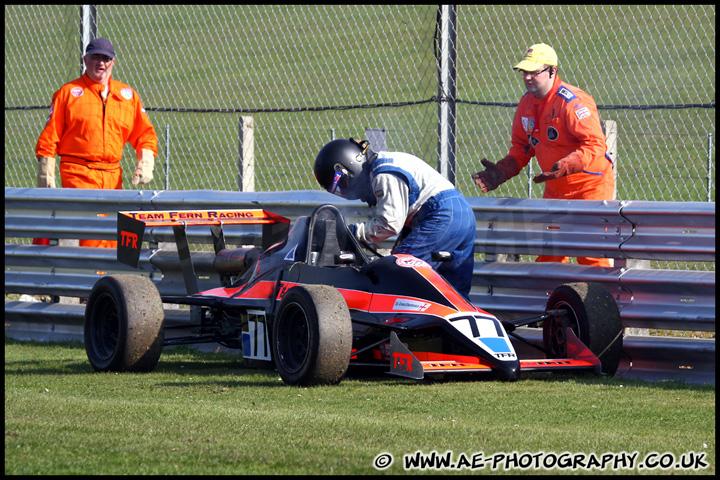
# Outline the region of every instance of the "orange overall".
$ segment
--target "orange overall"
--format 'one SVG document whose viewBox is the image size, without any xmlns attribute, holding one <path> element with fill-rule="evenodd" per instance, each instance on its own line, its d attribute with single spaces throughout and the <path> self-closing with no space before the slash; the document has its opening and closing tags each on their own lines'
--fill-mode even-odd
<svg viewBox="0 0 720 480">
<path fill-rule="evenodd" d="M 122 169 L 120 165 L 124 145 L 128 142 L 138 151 L 149 149 L 157 156 L 157 136 L 137 92 L 128 85 L 110 78 L 106 98 L 103 98 L 104 85 L 92 81 L 86 74 L 79 78 L 64 85 L 54 93 L 47 123 L 38 140 L 35 151 L 37 157 L 53 157 L 57 154 L 61 157 L 60 168 L 62 188 L 122 189 Z M 80 240 L 80 246 L 116 247 L 116 241 L 94 240 Z"/>
<path fill-rule="evenodd" d="M 602 129 L 596 103 L 590 95 L 576 87 L 565 83 L 557 76 L 550 92 L 544 99 L 539 99 L 528 93 L 521 98 L 514 118 L 512 130 L 512 144 L 509 153 L 523 169 L 535 155 L 542 172 L 550 171 L 554 164 L 573 152 L 579 153 L 583 161 L 583 171 L 577 173 L 546 181 L 543 198 L 554 199 L 574 199 L 611 200 L 615 198 L 615 181 L 612 161 L 606 152 L 606 139 Z M 611 267 L 613 263 L 609 259 L 585 257 L 577 258 L 579 264 Z M 569 257 L 539 256 L 536 261 L 553 261 L 567 263 Z"/>
</svg>

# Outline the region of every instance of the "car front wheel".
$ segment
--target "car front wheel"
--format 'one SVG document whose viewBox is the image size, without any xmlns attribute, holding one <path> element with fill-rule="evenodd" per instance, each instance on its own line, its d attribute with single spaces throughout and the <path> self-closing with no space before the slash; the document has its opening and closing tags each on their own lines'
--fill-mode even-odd
<svg viewBox="0 0 720 480">
<path fill-rule="evenodd" d="M 619 365 L 622 353 L 622 342 L 623 328 L 619 311 L 614 299 L 603 285 L 595 283 L 571 283 L 560 286 L 554 290 L 547 303 L 547 310 L 562 310 L 567 314 L 553 317 L 543 322 L 543 333 L 544 347 L 552 358 L 567 358 L 567 342 L 565 328 L 570 327 L 576 335 L 600 361 L 602 373 L 613 376 Z"/>
</svg>

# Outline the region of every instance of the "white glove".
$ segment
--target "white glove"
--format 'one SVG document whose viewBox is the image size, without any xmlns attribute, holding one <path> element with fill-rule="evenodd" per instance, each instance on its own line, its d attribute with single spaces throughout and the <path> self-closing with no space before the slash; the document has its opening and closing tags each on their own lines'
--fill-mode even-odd
<svg viewBox="0 0 720 480">
<path fill-rule="evenodd" d="M 133 175 L 132 182 L 133 185 L 144 184 L 148 184 L 153 179 L 154 159 L 154 154 L 152 150 L 148 149 L 142 149 L 138 154 L 138 160 L 137 167 Z"/>
<path fill-rule="evenodd" d="M 55 157 L 38 157 L 37 188 L 56 188 L 55 175 L 56 160 Z"/>
</svg>

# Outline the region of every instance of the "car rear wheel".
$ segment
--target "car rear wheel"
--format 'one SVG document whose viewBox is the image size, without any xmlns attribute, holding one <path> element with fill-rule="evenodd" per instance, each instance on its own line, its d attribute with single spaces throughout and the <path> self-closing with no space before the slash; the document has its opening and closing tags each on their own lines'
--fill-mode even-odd
<svg viewBox="0 0 720 480">
<path fill-rule="evenodd" d="M 576 335 L 600 361 L 602 373 L 612 375 L 617 371 L 622 353 L 622 338 L 623 328 L 617 304 L 605 287 L 596 283 L 573 283 L 560 286 L 554 290 L 547 303 L 547 310 L 564 310 L 568 315 L 555 316 L 543 322 L 543 336 L 544 346 L 552 358 L 567 358 L 567 343 L 565 327 L 570 327 Z"/>
<path fill-rule="evenodd" d="M 291 288 L 283 297 L 274 318 L 272 336 L 272 356 L 283 381 L 288 384 L 305 386 L 323 384 L 338 384 L 348 369 L 352 345 L 352 328 L 349 310 L 343 297 L 337 289 L 326 285 L 303 285 Z"/>
<path fill-rule="evenodd" d="M 158 362 L 162 350 L 164 334 L 164 312 L 161 298 L 154 284 L 149 278 L 138 275 L 122 274 L 102 277 L 94 286 L 89 296 L 85 312 L 84 339 L 87 356 L 93 368 L 97 371 L 117 371 L 140 372 L 152 371 Z"/>
</svg>

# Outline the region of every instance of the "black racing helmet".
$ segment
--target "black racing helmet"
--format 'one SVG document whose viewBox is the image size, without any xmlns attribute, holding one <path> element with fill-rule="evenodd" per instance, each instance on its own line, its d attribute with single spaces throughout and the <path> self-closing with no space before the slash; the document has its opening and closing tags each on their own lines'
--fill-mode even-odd
<svg viewBox="0 0 720 480">
<path fill-rule="evenodd" d="M 317 155 L 314 166 L 314 174 L 319 184 L 329 192 L 347 199 L 360 199 L 364 191 L 360 178 L 367 173 L 367 167 L 368 159 L 373 160 L 373 152 L 369 150 L 369 142 L 351 138 L 347 140 L 343 139 L 334 140 L 326 144 Z"/>
</svg>

